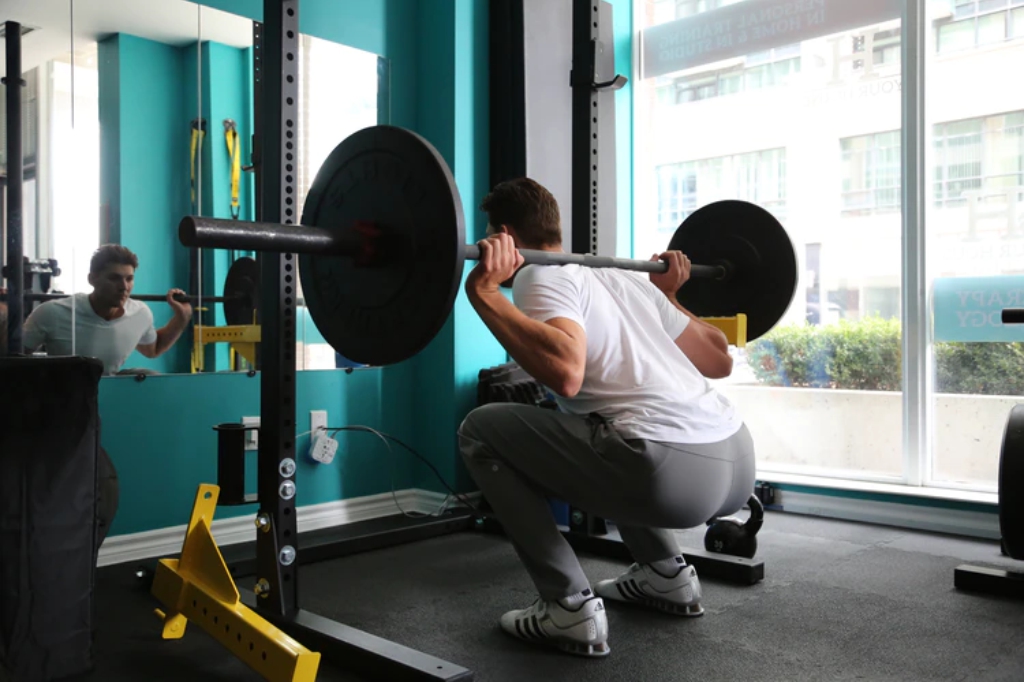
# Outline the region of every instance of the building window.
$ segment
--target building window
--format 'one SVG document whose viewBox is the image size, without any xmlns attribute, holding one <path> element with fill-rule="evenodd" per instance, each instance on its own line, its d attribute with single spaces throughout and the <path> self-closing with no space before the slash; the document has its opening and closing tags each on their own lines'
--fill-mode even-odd
<svg viewBox="0 0 1024 682">
<path fill-rule="evenodd" d="M 772 211 L 778 218 L 783 219 L 786 193 L 786 157 L 784 149 L 771 149 L 757 152 L 663 165 L 656 168 L 659 230 L 663 232 L 674 232 L 685 218 L 699 207 L 711 202 L 724 199 L 738 199 L 752 202 Z"/>
<path fill-rule="evenodd" d="M 737 66 L 678 77 L 662 87 L 659 98 L 660 102 L 679 104 L 703 100 L 750 91 L 784 86 L 790 83 L 793 76 L 801 72 L 800 43 L 750 54 L 746 56 L 743 63 Z"/>
<path fill-rule="evenodd" d="M 840 141 L 842 153 L 842 211 L 847 214 L 866 214 L 899 210 L 901 203 L 900 191 L 901 183 L 900 131 L 891 131 L 875 134 L 846 138 Z"/>
<path fill-rule="evenodd" d="M 1024 37 L 1024 0 L 954 0 L 951 16 L 937 23 L 937 49 L 941 54 L 980 46 L 994 44 L 1009 40 Z"/>
<path fill-rule="evenodd" d="M 970 198 L 982 199 L 1019 192 L 1024 185 L 1024 111 L 981 118 L 936 124 L 934 134 L 935 172 L 934 200 L 937 207 L 964 205 Z"/>
<path fill-rule="evenodd" d="M 934 199 L 936 207 L 952 207 L 965 205 L 969 200 L 1001 199 L 1024 192 L 1024 110 L 980 118 L 935 124 L 933 132 L 934 170 Z M 865 214 L 900 209 L 900 139 L 898 131 L 841 139 L 843 171 L 843 211 L 847 214 Z"/>
</svg>

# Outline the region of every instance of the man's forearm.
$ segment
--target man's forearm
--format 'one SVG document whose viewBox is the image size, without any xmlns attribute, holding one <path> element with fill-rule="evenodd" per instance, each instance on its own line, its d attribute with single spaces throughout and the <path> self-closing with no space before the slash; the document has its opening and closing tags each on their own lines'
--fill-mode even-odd
<svg viewBox="0 0 1024 682">
<path fill-rule="evenodd" d="M 189 323 L 189 319 L 180 317 L 175 315 L 165 326 L 157 331 L 157 340 L 155 350 L 156 355 L 161 355 L 171 348 L 181 335 Z"/>
<path fill-rule="evenodd" d="M 469 298 L 480 317 L 513 359 L 530 375 L 540 383 L 556 391 L 563 387 L 573 372 L 573 365 L 570 360 L 574 351 L 574 340 L 564 332 L 552 326 L 530 318 L 521 311 L 500 292 L 477 294 L 470 292 Z"/>
</svg>

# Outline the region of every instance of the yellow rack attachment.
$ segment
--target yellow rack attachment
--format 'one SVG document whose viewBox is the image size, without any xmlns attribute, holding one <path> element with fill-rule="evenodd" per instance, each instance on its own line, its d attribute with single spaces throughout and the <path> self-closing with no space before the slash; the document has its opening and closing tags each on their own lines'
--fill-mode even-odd
<svg viewBox="0 0 1024 682">
<path fill-rule="evenodd" d="M 256 348 L 261 339 L 261 325 L 255 325 L 216 326 L 193 327 L 193 347 L 191 363 L 193 373 L 204 371 L 205 367 L 205 345 L 211 343 L 230 343 L 232 351 L 241 355 L 255 368 L 256 362 Z"/>
<path fill-rule="evenodd" d="M 734 317 L 712 317 L 700 318 L 704 321 L 713 325 L 725 333 L 730 344 L 740 348 L 746 347 L 747 339 L 747 318 L 745 314 L 739 314 Z"/>
<path fill-rule="evenodd" d="M 211 532 L 211 526 L 217 503 L 219 486 L 202 483 L 198 490 L 180 559 L 161 559 L 154 575 L 152 593 L 165 607 L 155 612 L 164 622 L 163 639 L 179 639 L 184 636 L 187 621 L 191 619 L 238 658 L 270 682 L 315 682 L 321 654 L 312 652 L 241 603 L 239 592 Z"/>
</svg>

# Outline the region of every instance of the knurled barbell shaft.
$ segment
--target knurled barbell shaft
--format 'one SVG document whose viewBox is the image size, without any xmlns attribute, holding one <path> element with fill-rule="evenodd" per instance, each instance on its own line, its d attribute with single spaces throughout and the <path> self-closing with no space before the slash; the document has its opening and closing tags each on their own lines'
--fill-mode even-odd
<svg viewBox="0 0 1024 682">
<path fill-rule="evenodd" d="M 183 245 L 198 248 L 215 248 L 318 255 L 355 256 L 366 252 L 367 237 L 355 231 L 331 231 L 323 228 L 259 222 L 250 222 L 193 216 L 187 216 L 179 224 L 179 239 Z M 582 254 L 521 249 L 525 264 L 554 265 L 576 264 L 594 268 L 610 268 L 657 273 L 665 272 L 668 266 L 665 262 L 607 257 Z M 720 278 L 726 275 L 726 267 L 718 265 L 691 264 L 691 276 L 701 278 Z M 465 260 L 480 260 L 480 248 L 475 245 L 465 245 Z"/>
<path fill-rule="evenodd" d="M 35 302 L 43 302 L 62 299 L 70 296 L 72 294 L 62 293 L 25 293 L 23 296 L 24 300 Z M 167 298 L 166 294 L 162 295 L 133 294 L 129 297 L 134 300 L 154 302 L 165 302 Z M 235 297 L 225 296 L 211 296 L 202 298 L 202 303 L 223 303 L 235 300 Z M 188 302 L 195 302 L 199 300 L 199 296 L 193 296 L 176 294 L 174 297 L 176 301 L 183 303 Z M 6 294 L 0 294 L 0 301 L 6 300 Z"/>
<path fill-rule="evenodd" d="M 576 264 L 592 268 L 609 268 L 656 273 L 666 272 L 668 265 L 663 261 L 649 261 L 582 254 L 536 250 L 520 249 L 525 264 L 552 265 Z M 724 266 L 691 264 L 691 276 L 705 278 L 721 278 L 727 273 Z M 466 260 L 479 260 L 481 255 L 477 245 L 466 245 Z"/>
</svg>

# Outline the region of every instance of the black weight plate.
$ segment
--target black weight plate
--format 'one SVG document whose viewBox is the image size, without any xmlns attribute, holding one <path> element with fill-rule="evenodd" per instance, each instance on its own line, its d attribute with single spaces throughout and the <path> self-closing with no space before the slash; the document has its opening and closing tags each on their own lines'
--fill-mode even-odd
<svg viewBox="0 0 1024 682">
<path fill-rule="evenodd" d="M 695 264 L 713 265 L 727 260 L 734 268 L 728 281 L 692 277 L 677 293 L 678 302 L 698 317 L 731 317 L 743 312 L 747 317 L 747 340 L 754 340 L 771 330 L 786 313 L 796 294 L 798 266 L 794 247 L 785 229 L 771 213 L 755 204 L 737 200 L 724 200 L 705 205 L 686 218 L 674 234 L 668 250 L 681 250 Z"/>
<path fill-rule="evenodd" d="M 225 320 L 228 325 L 251 325 L 259 322 L 253 317 L 259 301 L 259 285 L 260 279 L 259 266 L 256 260 L 250 257 L 240 257 L 233 262 L 225 279 L 223 294 L 225 298 L 224 309 Z"/>
<path fill-rule="evenodd" d="M 461 199 L 448 165 L 430 143 L 411 131 L 391 126 L 371 126 L 348 137 L 334 149 L 318 172 L 305 201 L 301 224 L 333 230 L 351 230 L 358 221 L 372 222 L 393 242 L 405 244 L 399 255 L 376 267 L 355 267 L 352 257 L 300 256 L 300 273 L 305 302 L 313 321 L 327 342 L 343 356 L 358 363 L 381 366 L 409 359 L 426 347 L 447 321 L 462 280 L 465 250 L 465 228 Z"/>
<path fill-rule="evenodd" d="M 1024 560 L 1024 404 L 1013 407 L 1007 420 L 1000 456 L 998 489 L 1000 530 L 1005 551 L 1012 559 Z"/>
</svg>

